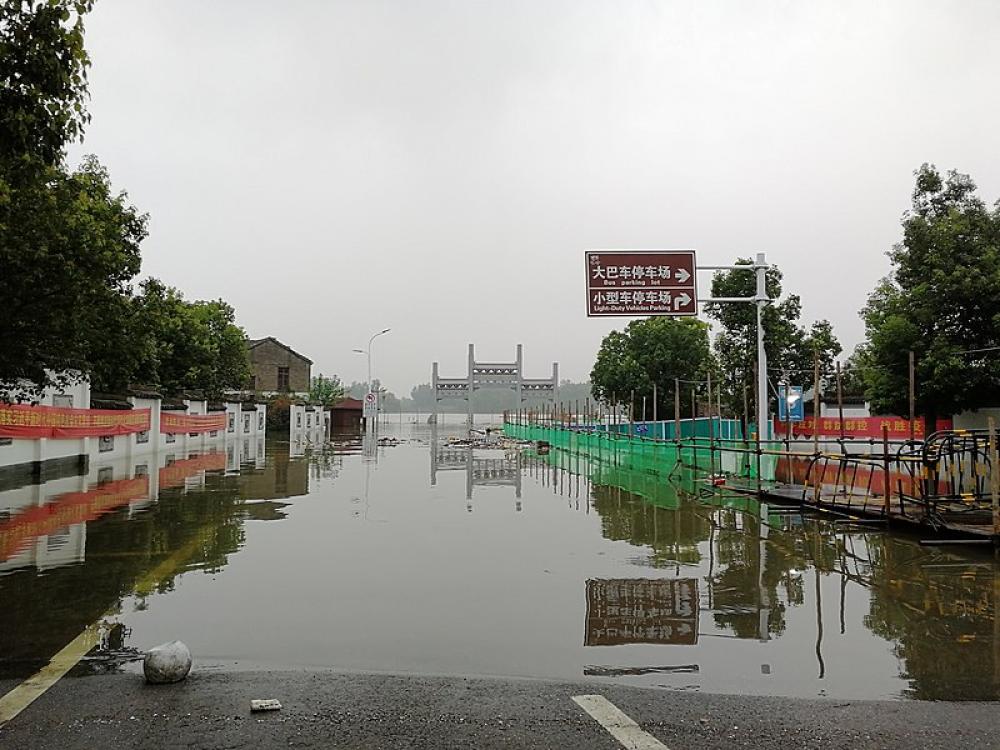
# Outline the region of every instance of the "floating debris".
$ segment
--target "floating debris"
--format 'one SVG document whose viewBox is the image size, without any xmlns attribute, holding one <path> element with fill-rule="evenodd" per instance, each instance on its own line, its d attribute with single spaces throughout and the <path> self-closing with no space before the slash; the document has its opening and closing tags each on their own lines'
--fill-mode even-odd
<svg viewBox="0 0 1000 750">
<path fill-rule="evenodd" d="M 252 712 L 257 712 L 276 711 L 281 709 L 282 707 L 281 703 L 275 699 L 255 699 L 250 702 Z"/>
</svg>

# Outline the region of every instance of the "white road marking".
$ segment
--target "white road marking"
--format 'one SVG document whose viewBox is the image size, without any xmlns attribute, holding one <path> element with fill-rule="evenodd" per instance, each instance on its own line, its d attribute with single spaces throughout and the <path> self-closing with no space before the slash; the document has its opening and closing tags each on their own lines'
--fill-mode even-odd
<svg viewBox="0 0 1000 750">
<path fill-rule="evenodd" d="M 601 695 L 582 695 L 571 698 L 625 747 L 631 750 L 669 750 L 665 745 L 652 736 L 641 729 L 636 722 Z"/>
</svg>

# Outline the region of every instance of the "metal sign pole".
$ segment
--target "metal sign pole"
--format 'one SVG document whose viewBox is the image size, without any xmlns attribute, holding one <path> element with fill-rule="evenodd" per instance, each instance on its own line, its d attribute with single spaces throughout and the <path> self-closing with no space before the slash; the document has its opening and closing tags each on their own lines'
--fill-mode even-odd
<svg viewBox="0 0 1000 750">
<path fill-rule="evenodd" d="M 764 343 L 764 332 L 762 319 L 764 306 L 770 301 L 766 289 L 766 272 L 768 267 L 764 253 L 758 253 L 754 264 L 729 265 L 723 266 L 698 266 L 697 271 L 734 270 L 754 272 L 756 282 L 755 295 L 750 297 L 724 297 L 699 299 L 698 303 L 745 303 L 754 304 L 756 313 L 757 355 L 757 434 L 762 441 L 769 437 L 769 415 L 767 391 L 767 359 Z"/>
<path fill-rule="evenodd" d="M 764 343 L 764 332 L 762 320 L 763 310 L 768 301 L 766 289 L 766 274 L 767 266 L 764 253 L 758 253 L 755 269 L 756 277 L 756 306 L 758 378 L 758 433 L 767 440 L 768 434 L 767 362 L 767 358 Z"/>
</svg>

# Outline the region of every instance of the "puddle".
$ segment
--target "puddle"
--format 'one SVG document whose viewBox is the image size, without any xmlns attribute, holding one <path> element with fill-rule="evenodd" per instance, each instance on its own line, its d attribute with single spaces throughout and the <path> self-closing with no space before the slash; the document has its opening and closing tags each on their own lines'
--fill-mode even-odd
<svg viewBox="0 0 1000 750">
<path fill-rule="evenodd" d="M 989 553 L 920 545 L 916 539 L 871 528 L 822 521 L 709 491 L 691 475 L 675 471 L 673 481 L 553 450 L 544 456 L 490 447 L 443 446 L 442 438 L 462 435 L 460 426 L 402 422 L 387 425 L 383 446 L 345 435 L 315 451 L 274 441 L 241 451 L 239 461 L 226 452 L 153 458 L 91 468 L 90 475 L 0 491 L 0 677 L 26 677 L 90 625 L 105 624 L 105 653 L 94 651 L 80 669 L 91 672 L 122 667 L 136 649 L 182 638 L 202 664 L 283 668 L 318 667 L 408 673 L 524 676 L 654 686 L 677 690 L 849 698 L 994 699 L 1000 696 L 1000 625 L 993 616 L 1000 595 L 1000 570 Z"/>
</svg>

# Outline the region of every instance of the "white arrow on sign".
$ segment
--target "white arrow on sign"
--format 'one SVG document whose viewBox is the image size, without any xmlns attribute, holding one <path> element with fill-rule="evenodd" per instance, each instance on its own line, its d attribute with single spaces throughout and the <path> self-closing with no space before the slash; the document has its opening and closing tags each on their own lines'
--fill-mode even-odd
<svg viewBox="0 0 1000 750">
<path fill-rule="evenodd" d="M 687 305 L 693 300 L 687 293 L 683 292 L 674 298 L 674 311 L 678 310 L 682 307 Z"/>
<path fill-rule="evenodd" d="M 676 271 L 675 275 L 675 279 L 682 284 L 687 282 L 691 278 L 691 274 L 684 268 L 681 268 Z"/>
</svg>

